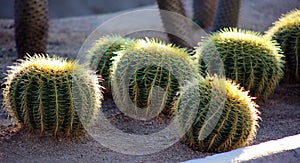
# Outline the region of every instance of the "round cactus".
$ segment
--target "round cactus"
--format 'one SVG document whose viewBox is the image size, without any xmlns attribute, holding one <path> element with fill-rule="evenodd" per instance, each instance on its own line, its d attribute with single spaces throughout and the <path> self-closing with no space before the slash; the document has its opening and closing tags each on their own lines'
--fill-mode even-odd
<svg viewBox="0 0 300 163">
<path fill-rule="evenodd" d="M 273 42 L 267 39 L 255 32 L 245 30 L 241 30 L 233 28 L 229 28 L 213 33 L 202 43 L 200 43 L 200 47 L 196 50 L 197 61 L 200 69 L 203 69 L 201 62 L 205 57 L 216 56 L 222 59 L 226 77 L 236 81 L 242 85 L 246 90 L 250 90 L 250 95 L 262 99 L 266 99 L 274 90 L 283 76 L 284 58 L 279 47 Z"/>
<path fill-rule="evenodd" d="M 111 87 L 110 84 L 110 72 L 113 60 L 113 57 L 117 56 L 117 52 L 125 48 L 131 44 L 135 41 L 129 38 L 124 38 L 120 36 L 116 36 L 112 35 L 114 36 L 105 36 L 96 41 L 96 42 L 93 46 L 89 51 L 89 55 L 88 62 L 91 68 L 96 71 L 97 74 L 101 75 L 104 80 L 102 84 L 106 89 L 106 92 L 110 92 Z"/>
<path fill-rule="evenodd" d="M 122 105 L 120 109 L 124 111 L 129 115 L 133 116 L 136 118 L 149 118 L 153 117 L 162 111 L 166 114 L 171 114 L 171 109 L 175 105 L 177 97 L 181 87 L 189 80 L 198 76 L 197 69 L 194 65 L 185 49 L 181 49 L 158 41 L 146 39 L 147 40 L 137 40 L 136 43 L 120 53 L 120 55 L 115 59 L 112 74 L 112 82 L 113 94 L 116 104 Z"/>
<path fill-rule="evenodd" d="M 101 104 L 101 100 L 102 96 L 98 82 L 97 76 L 88 71 L 82 66 L 73 61 L 69 61 L 55 57 L 51 58 L 47 56 L 37 55 L 29 58 L 29 56 L 11 69 L 6 77 L 5 88 L 3 92 L 4 100 L 4 105 L 10 115 L 22 126 L 34 132 L 39 132 L 43 134 L 51 133 L 55 136 L 61 135 L 64 136 L 74 136 L 83 134 L 86 132 L 86 128 L 96 117 Z"/>
<path fill-rule="evenodd" d="M 285 77 L 288 81 L 289 79 L 299 81 L 300 83 L 300 28 L 300 10 L 298 9 L 299 10 L 294 10 L 284 15 L 276 22 L 275 22 L 273 27 L 269 29 L 266 33 L 266 37 L 273 40 L 277 41 L 280 45 L 283 52 L 285 56 L 286 63 L 285 72 Z"/>
<path fill-rule="evenodd" d="M 258 126 L 258 113 L 257 106 L 247 92 L 231 81 L 221 78 L 206 77 L 205 79 L 201 79 L 186 87 L 182 93 L 179 100 L 180 101 L 177 113 L 179 125 L 179 129 L 183 134 L 182 141 L 194 150 L 198 150 L 206 152 L 222 152 L 235 149 L 247 145 L 252 141 L 256 134 L 256 129 Z"/>
</svg>

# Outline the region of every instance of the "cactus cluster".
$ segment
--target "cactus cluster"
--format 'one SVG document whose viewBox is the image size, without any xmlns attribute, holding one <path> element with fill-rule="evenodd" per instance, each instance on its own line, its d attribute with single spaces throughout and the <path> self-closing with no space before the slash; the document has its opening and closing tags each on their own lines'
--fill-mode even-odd
<svg viewBox="0 0 300 163">
<path fill-rule="evenodd" d="M 206 77 L 195 82 L 185 88 L 180 97 L 179 107 L 177 112 L 180 131 L 183 133 L 182 141 L 193 149 L 208 152 L 222 152 L 238 148 L 249 144 L 256 134 L 256 129 L 258 125 L 257 119 L 259 120 L 257 106 L 247 92 L 231 81 L 222 78 L 212 77 Z"/>
<path fill-rule="evenodd" d="M 288 80 L 295 80 L 299 82 L 300 82 L 300 10 L 298 9 L 290 12 L 282 16 L 279 20 L 274 23 L 274 26 L 269 29 L 266 33 L 266 37 L 273 40 L 277 41 L 280 45 L 284 55 L 285 55 L 286 64 L 285 71 L 285 78 Z"/>
<path fill-rule="evenodd" d="M 96 41 L 92 48 L 89 50 L 88 59 L 88 63 L 91 68 L 96 71 L 97 74 L 101 75 L 104 80 L 101 84 L 106 88 L 106 92 L 110 92 L 111 87 L 110 84 L 110 72 L 113 60 L 113 57 L 117 56 L 117 52 L 123 49 L 132 44 L 135 41 L 129 38 L 125 38 L 120 36 L 113 35 L 111 36 L 105 36 Z"/>
<path fill-rule="evenodd" d="M 203 69 L 202 61 L 204 56 L 217 56 L 221 58 L 223 63 L 226 77 L 230 79 L 234 80 L 247 90 L 250 90 L 250 95 L 255 96 L 260 99 L 266 99 L 274 90 L 283 76 L 284 61 L 284 57 L 281 53 L 280 47 L 270 40 L 255 32 L 233 28 L 226 28 L 217 32 L 213 33 L 204 41 L 200 45 L 197 49 L 196 52 L 197 61 L 200 69 Z"/>
<path fill-rule="evenodd" d="M 40 55 L 35 55 L 35 56 L 27 58 L 11 68 L 8 73 L 5 84 L 5 88 L 3 92 L 4 98 L 4 105 L 10 115 L 22 126 L 34 132 L 38 132 L 42 134 L 52 134 L 55 136 L 75 136 L 83 134 L 86 132 L 86 128 L 96 117 L 100 108 L 102 95 L 100 89 L 97 76 L 86 70 L 85 68 L 74 61 L 70 61 L 59 58 Z"/>
<path fill-rule="evenodd" d="M 121 103 L 126 113 L 131 114 L 140 115 L 146 117 L 150 117 L 162 111 L 167 114 L 169 114 L 173 111 L 170 110 L 175 104 L 178 93 L 183 85 L 192 78 L 196 78 L 198 76 L 196 67 L 193 63 L 185 49 L 182 49 L 160 42 L 153 40 L 147 39 L 145 40 L 138 40 L 130 47 L 120 52 L 120 55 L 115 58 L 112 73 L 112 81 L 113 95 L 116 103 Z"/>
</svg>

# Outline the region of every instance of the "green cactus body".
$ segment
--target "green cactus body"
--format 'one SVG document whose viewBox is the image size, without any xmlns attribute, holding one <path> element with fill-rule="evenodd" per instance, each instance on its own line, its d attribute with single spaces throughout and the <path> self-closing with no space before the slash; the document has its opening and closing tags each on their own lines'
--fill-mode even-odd
<svg viewBox="0 0 300 163">
<path fill-rule="evenodd" d="M 287 80 L 291 79 L 300 82 L 300 10 L 298 9 L 293 11 L 292 11 L 284 15 L 276 22 L 275 22 L 273 27 L 269 29 L 266 33 L 266 37 L 273 40 L 277 41 L 280 45 L 284 55 L 285 55 L 286 64 L 285 71 L 285 77 Z"/>
<path fill-rule="evenodd" d="M 110 84 L 110 72 L 113 60 L 113 57 L 117 56 L 117 52 L 125 48 L 134 42 L 133 40 L 129 38 L 125 38 L 118 36 L 105 36 L 96 41 L 96 42 L 90 50 L 89 53 L 88 64 L 89 62 L 90 67 L 97 71 L 97 74 L 101 75 L 104 80 L 102 84 L 106 89 L 106 92 L 110 92 L 111 87 Z"/>
<path fill-rule="evenodd" d="M 199 80 L 193 84 L 184 89 L 180 98 L 179 107 L 177 113 L 180 131 L 184 133 L 182 139 L 183 142 L 193 149 L 208 152 L 222 152 L 232 150 L 249 144 L 254 138 L 256 134 L 256 128 L 258 125 L 258 113 L 257 106 L 247 92 L 242 90 L 239 86 L 228 80 L 220 78 L 216 78 L 207 77 L 207 78 Z M 193 96 L 198 97 L 198 100 L 191 100 Z"/>
<path fill-rule="evenodd" d="M 13 66 L 6 78 L 5 86 L 6 86 L 3 92 L 4 100 L 4 105 L 10 115 L 22 126 L 34 132 L 39 132 L 43 134 L 51 133 L 55 136 L 74 136 L 83 134 L 86 132 L 86 128 L 96 117 L 101 104 L 101 100 L 102 96 L 96 75 L 86 71 L 86 69 L 75 62 L 71 61 L 67 61 L 60 58 L 37 55 L 32 57 L 28 57 L 19 64 L 15 66 Z"/>
<path fill-rule="evenodd" d="M 213 33 L 206 41 L 200 43 L 200 47 L 197 48 L 196 53 L 197 61 L 200 69 L 203 69 L 202 61 L 204 56 L 211 56 L 220 57 L 223 62 L 226 77 L 236 81 L 242 85 L 246 90 L 250 90 L 250 95 L 262 99 L 266 99 L 274 90 L 283 76 L 284 58 L 279 47 L 273 42 L 263 37 L 258 33 L 250 31 L 228 28 L 230 29 L 224 29 L 218 32 Z"/>
<path fill-rule="evenodd" d="M 183 49 L 178 48 L 171 45 L 166 45 L 165 43 L 146 39 L 148 40 L 137 40 L 134 45 L 121 52 L 121 54 L 116 58 L 113 66 L 112 77 L 113 94 L 116 103 L 120 103 L 125 112 L 134 116 L 141 116 L 135 118 L 146 118 L 153 117 L 162 111 L 166 114 L 171 114 L 173 106 L 175 106 L 177 95 L 181 87 L 192 78 L 197 78 L 197 68 L 193 64 L 187 52 Z"/>
</svg>

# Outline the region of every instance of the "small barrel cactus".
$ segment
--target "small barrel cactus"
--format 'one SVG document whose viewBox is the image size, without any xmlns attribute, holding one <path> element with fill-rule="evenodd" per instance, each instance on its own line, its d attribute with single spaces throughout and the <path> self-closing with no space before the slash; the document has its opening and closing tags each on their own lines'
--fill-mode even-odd
<svg viewBox="0 0 300 163">
<path fill-rule="evenodd" d="M 284 15 L 276 22 L 275 22 L 273 27 L 269 29 L 266 33 L 266 37 L 273 40 L 277 41 L 280 45 L 283 52 L 285 56 L 286 63 L 285 72 L 285 77 L 288 81 L 289 79 L 299 81 L 300 83 L 300 10 L 298 9 L 290 12 Z"/>
<path fill-rule="evenodd" d="M 135 41 L 129 38 L 124 38 L 120 36 L 116 36 L 114 35 L 112 36 L 105 36 L 96 41 L 92 48 L 89 51 L 88 59 L 88 63 L 93 70 L 97 70 L 96 71 L 97 74 L 101 75 L 104 80 L 102 84 L 106 89 L 106 92 L 110 92 L 111 87 L 110 84 L 110 72 L 113 60 L 113 57 L 117 56 L 117 52 L 125 48 L 131 44 Z"/>
<path fill-rule="evenodd" d="M 222 152 L 232 150 L 249 144 L 255 137 L 259 119 L 257 107 L 258 107 L 250 96 L 248 96 L 248 92 L 245 91 L 237 85 L 230 81 L 223 78 L 211 77 L 207 76 L 205 79 L 201 79 L 187 86 L 182 93 L 179 99 L 179 105 L 177 113 L 179 128 L 179 130 L 183 136 L 182 141 L 193 149 L 206 152 Z"/>
<path fill-rule="evenodd" d="M 162 42 L 147 39 L 145 40 L 137 40 L 135 44 L 121 52 L 119 56 L 115 58 L 112 73 L 112 81 L 113 95 L 116 103 L 122 105 L 120 109 L 124 111 L 129 115 L 138 118 L 145 119 L 152 118 L 162 112 L 166 114 L 171 114 L 173 106 L 175 106 L 176 100 L 181 87 L 190 79 L 198 77 L 197 68 L 193 63 L 185 49 L 178 48 L 170 44 L 168 45 Z"/>
<path fill-rule="evenodd" d="M 203 42 L 200 45 L 196 52 L 197 61 L 200 69 L 203 69 L 202 59 L 210 60 L 209 56 L 221 58 L 224 68 L 226 77 L 236 81 L 242 85 L 246 90 L 250 90 L 250 95 L 255 96 L 260 99 L 266 99 L 274 90 L 283 76 L 284 58 L 279 47 L 273 42 L 265 38 L 258 33 L 250 31 L 233 28 L 229 28 L 213 33 Z"/>
<path fill-rule="evenodd" d="M 102 94 L 101 94 L 97 76 L 88 71 L 82 66 L 73 61 L 68 61 L 60 58 L 38 55 L 29 58 L 29 56 L 11 69 L 6 77 L 5 88 L 3 92 L 4 100 L 4 105 L 10 115 L 22 126 L 34 132 L 39 132 L 43 134 L 51 133 L 55 136 L 75 136 L 83 134 L 86 132 L 86 128 L 97 116 L 101 103 Z"/>
</svg>

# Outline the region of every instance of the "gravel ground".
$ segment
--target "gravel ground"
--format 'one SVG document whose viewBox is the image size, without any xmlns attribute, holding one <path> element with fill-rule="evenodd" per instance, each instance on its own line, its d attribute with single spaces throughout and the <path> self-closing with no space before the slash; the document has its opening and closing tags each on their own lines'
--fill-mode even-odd
<svg viewBox="0 0 300 163">
<path fill-rule="evenodd" d="M 166 162 L 178 162 L 210 155 L 213 153 L 205 153 L 194 151 L 179 142 L 164 150 L 153 154 L 139 156 L 122 154 L 106 148 L 89 135 L 84 137 L 71 139 L 61 138 L 53 138 L 49 136 L 34 135 L 25 130 L 21 129 L 14 125 L 6 117 L 6 113 L 0 109 L 0 162 L 75 162 Z M 257 101 L 260 107 L 262 122 L 261 120 L 257 136 L 253 143 L 254 144 L 270 140 L 277 139 L 300 133 L 300 85 L 296 84 L 280 83 L 280 85 L 269 99 L 265 101 Z M 48 53 L 71 58 L 76 58 L 78 50 L 91 31 L 104 21 L 118 14 L 113 14 L 65 19 L 56 19 L 51 21 L 51 25 L 48 44 Z M 300 5 L 300 0 L 290 0 L 286 1 L 278 0 L 255 0 L 249 1 L 243 0 L 239 26 L 243 28 L 255 30 L 261 32 L 265 31 L 271 24 L 275 20 L 283 13 Z M 138 122 L 122 115 L 116 108 L 112 101 L 106 100 L 103 106 L 105 114 L 111 123 L 121 130 L 131 133 L 142 133 L 146 135 L 164 128 L 171 120 L 167 118 L 159 118 L 151 121 L 143 122 Z M 13 34 L 13 20 L 0 20 L 0 84 L 2 81 L 8 66 L 12 64 L 16 59 L 16 52 Z M 186 2 L 189 15 L 191 15 L 191 5 L 190 0 Z M 152 21 L 154 25 L 156 20 L 146 20 Z M 2 97 L 0 97 L 0 102 L 2 101 Z"/>
</svg>

